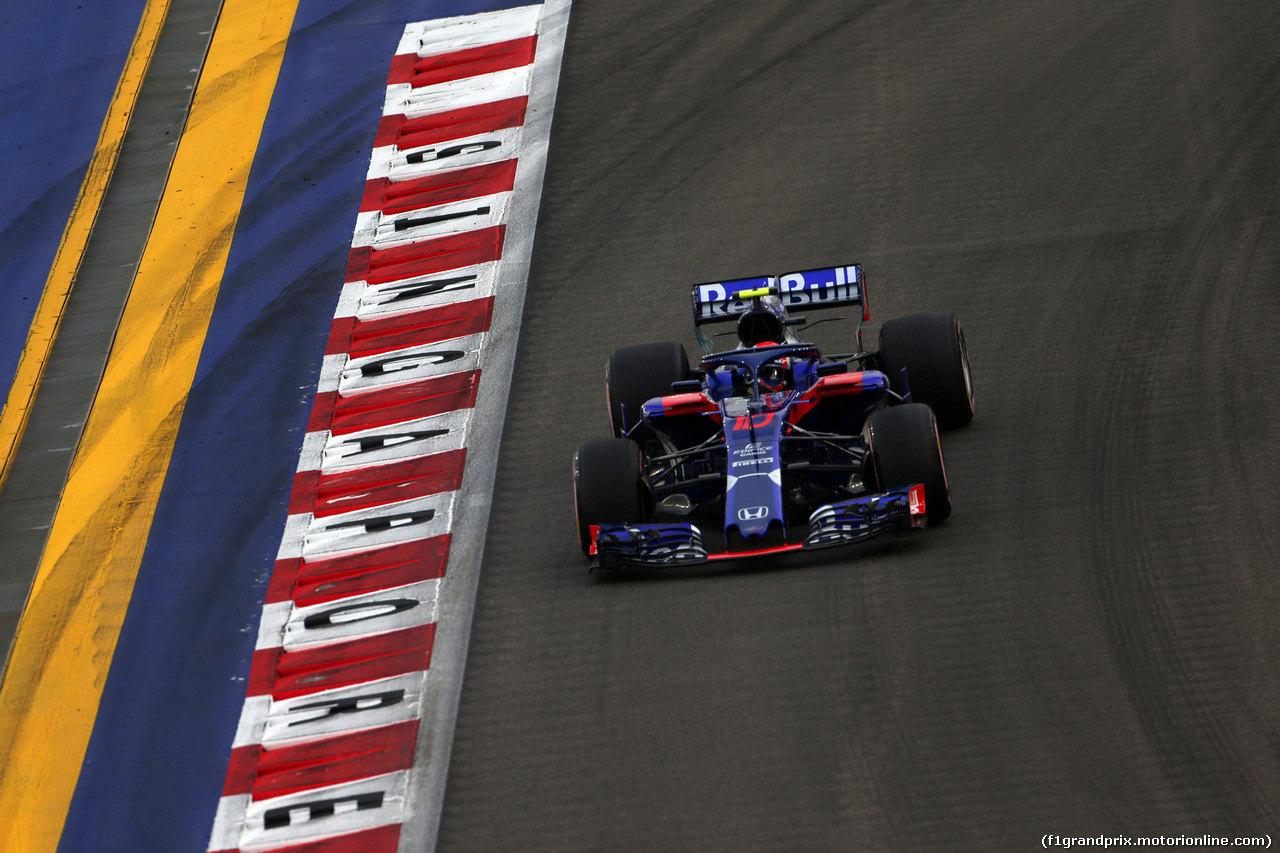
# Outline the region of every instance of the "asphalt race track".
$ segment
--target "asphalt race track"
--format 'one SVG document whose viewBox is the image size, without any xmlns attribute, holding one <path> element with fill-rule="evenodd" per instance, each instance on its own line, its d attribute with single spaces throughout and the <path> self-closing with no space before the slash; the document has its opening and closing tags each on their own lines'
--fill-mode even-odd
<svg viewBox="0 0 1280 853">
<path fill-rule="evenodd" d="M 440 835 L 442 850 L 1027 850 L 1046 836 L 1260 836 L 1280 831 L 1280 524 L 1280 398 L 1273 386 L 1280 360 L 1280 8 L 1272 3 L 1030 3 L 574 2 L 543 203 Z M 613 346 L 671 338 L 695 351 L 686 293 L 690 283 L 855 261 L 865 264 L 873 316 L 868 343 L 882 320 L 920 310 L 954 309 L 966 325 L 979 398 L 975 423 L 943 437 L 956 509 L 948 524 L 915 539 L 784 561 L 602 581 L 586 574 L 574 534 L 568 464 L 577 443 L 607 434 L 602 367 Z M 848 333 L 834 322 L 813 331 L 818 341 L 846 349 Z"/>
<path fill-rule="evenodd" d="M 1280 394 L 1280 5 L 1263 0 L 917 3 L 846 0 L 573 0 L 520 339 L 438 838 L 443 851 L 1032 850 L 1060 838 L 1182 836 L 1280 840 Z M 608 434 L 602 366 L 613 347 L 670 338 L 696 354 L 687 298 L 691 283 L 861 262 L 870 286 L 869 347 L 884 320 L 922 310 L 955 310 L 966 327 L 979 403 L 974 424 L 943 436 L 955 509 L 947 524 L 908 540 L 886 539 L 846 550 L 664 573 L 590 576 L 574 532 L 569 460 L 578 443 Z M 154 637 L 129 622 L 104 708 L 86 767 L 61 849 L 148 848 L 144 839 L 188 837 L 203 851 L 242 694 L 213 647 L 185 641 L 256 618 L 262 592 L 183 565 L 197 618 L 176 611 L 160 593 L 129 606 L 157 619 Z M 0 625 L 12 630 L 72 456 L 59 430 L 83 424 L 128 286 L 173 150 L 208 44 L 217 3 L 176 0 L 48 371 L 0 509 Z M 227 400 L 228 420 L 272 433 L 252 448 L 271 461 L 203 471 L 203 451 L 176 456 L 188 474 L 165 484 L 179 496 L 249 514 L 272 559 L 297 448 L 332 304 L 292 296 L 316 316 L 288 315 L 303 344 L 272 365 L 279 393 Z M 365 163 L 361 110 L 384 96 L 382 66 L 365 79 L 312 80 L 271 114 L 281 135 L 305 114 L 327 147 L 360 152 L 354 168 L 325 163 L 319 191 L 288 190 L 289 199 L 340 225 L 332 253 L 313 259 L 301 244 L 246 243 L 243 278 L 308 289 L 311 264 L 341 269 Z M 311 2 L 319 34 L 355 45 L 377 28 L 341 24 L 401 3 Z M 172 540 L 210 565 L 227 556 L 198 544 L 232 524 L 179 507 Z M 267 346 L 229 325 L 201 358 L 252 362 Z M 364 61 L 355 47 L 316 53 L 287 80 Z M 831 350 L 851 350 L 853 323 L 823 323 L 811 337 Z M 418 801 L 400 848 L 421 850 L 432 804 Z M 248 534 L 232 534 L 225 552 L 252 555 Z M 202 724 L 232 698 L 222 734 Z M 206 480 L 242 478 L 223 498 Z M 268 186 L 256 222 L 276 209 Z M 34 819 L 62 832 L 62 814 Z M 243 575 L 254 561 L 226 558 Z"/>
</svg>

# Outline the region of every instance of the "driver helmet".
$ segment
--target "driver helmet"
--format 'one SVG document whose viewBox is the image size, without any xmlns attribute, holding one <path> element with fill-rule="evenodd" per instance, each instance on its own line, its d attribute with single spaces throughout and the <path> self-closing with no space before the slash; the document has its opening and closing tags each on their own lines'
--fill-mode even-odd
<svg viewBox="0 0 1280 853">
<path fill-rule="evenodd" d="M 761 366 L 757 372 L 757 379 L 762 391 L 769 393 L 781 393 L 791 390 L 792 380 L 789 358 L 784 357 Z M 758 347 L 777 346 L 777 342 L 765 341 L 755 345 Z"/>
</svg>

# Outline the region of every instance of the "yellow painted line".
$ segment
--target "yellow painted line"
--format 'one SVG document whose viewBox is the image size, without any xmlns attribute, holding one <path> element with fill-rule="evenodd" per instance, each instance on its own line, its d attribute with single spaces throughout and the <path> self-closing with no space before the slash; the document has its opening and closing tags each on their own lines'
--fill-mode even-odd
<svg viewBox="0 0 1280 853">
<path fill-rule="evenodd" d="M 144 9 L 141 21 L 68 222 L 64 231 L 15 372 L 14 380 L 0 413 L 0 489 L 4 484 L 28 419 L 31 406 L 40 382 L 107 188 L 115 168 L 132 113 L 170 6 L 170 0 L 150 0 Z"/>
<path fill-rule="evenodd" d="M 0 851 L 55 851 L 79 774 L 222 277 L 251 166 L 275 85 L 298 0 L 225 0 L 154 225 L 119 326 L 14 644 L 0 695 Z"/>
</svg>

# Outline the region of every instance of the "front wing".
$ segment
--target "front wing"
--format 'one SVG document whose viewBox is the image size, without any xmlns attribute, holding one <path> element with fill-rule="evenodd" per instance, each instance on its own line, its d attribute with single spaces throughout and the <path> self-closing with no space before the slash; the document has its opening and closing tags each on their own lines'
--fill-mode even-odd
<svg viewBox="0 0 1280 853">
<path fill-rule="evenodd" d="M 923 484 L 916 484 L 819 507 L 810 516 L 808 533 L 804 542 L 752 550 L 712 553 L 707 552 L 700 529 L 689 522 L 594 525 L 590 527 L 592 568 L 608 571 L 627 566 L 659 568 L 702 564 L 710 561 L 746 558 L 799 550 L 815 550 L 860 542 L 888 532 L 906 534 L 924 529 L 927 523 Z"/>
</svg>

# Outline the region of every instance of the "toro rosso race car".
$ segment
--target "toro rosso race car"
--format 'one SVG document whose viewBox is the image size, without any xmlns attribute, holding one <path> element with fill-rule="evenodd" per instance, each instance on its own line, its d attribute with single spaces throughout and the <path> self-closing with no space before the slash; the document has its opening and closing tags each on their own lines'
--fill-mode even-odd
<svg viewBox="0 0 1280 853">
<path fill-rule="evenodd" d="M 862 324 L 869 319 L 865 282 L 859 265 L 696 285 L 691 290 L 695 333 L 706 354 L 692 370 L 683 345 L 673 342 L 629 346 L 614 351 L 607 364 L 606 387 L 613 437 L 581 444 L 573 460 L 576 519 L 581 546 L 595 568 L 670 567 L 851 544 L 888 532 L 908 534 L 947 519 L 952 505 L 937 428 L 962 427 L 974 417 L 972 384 L 963 331 L 955 315 L 943 312 L 913 315 L 883 323 L 877 350 L 862 349 Z M 806 321 L 788 311 L 857 307 L 856 352 L 826 357 L 794 334 Z M 735 322 L 739 348 L 717 354 L 704 326 Z"/>
</svg>

